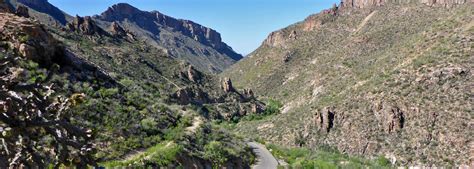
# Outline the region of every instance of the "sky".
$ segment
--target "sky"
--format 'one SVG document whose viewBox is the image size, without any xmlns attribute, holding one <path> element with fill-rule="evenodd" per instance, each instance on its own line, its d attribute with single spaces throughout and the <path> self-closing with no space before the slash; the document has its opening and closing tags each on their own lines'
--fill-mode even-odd
<svg viewBox="0 0 474 169">
<path fill-rule="evenodd" d="M 223 41 L 233 48 L 237 52 L 245 55 L 250 53 L 254 50 L 259 47 L 263 40 L 272 32 L 286 27 L 290 25 L 303 20 L 310 15 L 331 7 L 335 3 L 339 3 L 341 0 L 76 0 L 49 0 L 49 2 L 71 15 L 76 15 L 85 16 L 99 14 L 104 11 L 110 6 L 117 3 L 128 3 L 142 10 L 148 11 L 157 10 L 164 14 L 180 19 L 187 19 L 216 30 L 221 33 Z"/>
</svg>

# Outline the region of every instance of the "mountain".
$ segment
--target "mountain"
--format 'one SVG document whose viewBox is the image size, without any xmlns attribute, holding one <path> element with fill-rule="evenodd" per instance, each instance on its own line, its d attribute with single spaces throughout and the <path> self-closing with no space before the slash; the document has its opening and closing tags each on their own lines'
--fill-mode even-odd
<svg viewBox="0 0 474 169">
<path fill-rule="evenodd" d="M 48 25 L 64 25 L 72 19 L 72 17 L 63 11 L 51 4 L 46 0 L 5 0 L 6 2 L 16 9 L 20 6 L 25 6 L 31 9 L 28 11 L 30 12 L 32 16 L 44 23 Z"/>
<path fill-rule="evenodd" d="M 93 17 L 104 27 L 108 27 L 113 23 L 118 23 L 125 29 L 140 37 L 144 38 L 151 44 L 155 46 L 165 48 L 170 55 L 187 61 L 202 70 L 210 72 L 220 72 L 243 57 L 239 54 L 235 53 L 228 45 L 222 42 L 221 35 L 214 30 L 203 26 L 188 20 L 176 19 L 156 11 L 150 12 L 142 11 L 128 4 L 120 3 L 110 7 L 100 15 Z"/>
<path fill-rule="evenodd" d="M 110 32 L 103 29 L 90 17 L 75 17 L 64 26 L 52 26 L 28 16 L 28 9 L 19 7 L 15 8 L 0 1 L 0 84 L 0 128 L 2 143 L 0 147 L 0 168 L 32 168 L 40 166 L 52 166 L 56 167 L 73 165 L 79 168 L 84 168 L 88 166 L 127 167 L 207 168 L 212 167 L 249 168 L 254 156 L 243 139 L 219 126 L 215 125 L 215 121 L 227 121 L 264 113 L 267 105 L 255 98 L 251 90 L 234 88 L 231 81 L 197 70 L 194 66 L 170 56 L 164 49 L 157 48 L 137 38 L 116 24 Z"/>
<path fill-rule="evenodd" d="M 92 17 L 99 27 L 107 31 L 113 25 L 118 25 L 131 34 L 144 41 L 158 48 L 163 49 L 171 56 L 185 61 L 192 64 L 198 69 L 206 72 L 217 73 L 222 71 L 243 57 L 237 53 L 229 46 L 222 41 L 221 36 L 217 31 L 203 26 L 188 20 L 177 19 L 160 13 L 156 11 L 150 12 L 140 10 L 126 3 L 120 3 L 109 7 L 104 13 Z M 47 25 L 59 27 L 65 26 L 76 19 L 51 4 L 46 0 L 7 0 L 15 8 L 20 5 L 30 8 L 30 12 L 34 18 L 39 20 Z"/>
<path fill-rule="evenodd" d="M 402 1 L 380 0 L 345 0 L 339 5 L 310 16 L 303 21 L 271 33 L 258 49 L 220 75 L 232 79 L 236 87 L 252 88 L 257 94 L 257 98 L 270 98 L 282 102 L 283 106 L 280 114 L 264 120 L 239 123 L 236 131 L 250 137 L 256 137 L 267 142 L 293 147 L 304 147 L 316 149 L 322 146 L 334 148 L 345 153 L 367 157 L 385 157 L 395 164 L 403 166 L 417 165 L 430 166 L 472 165 L 472 109 L 473 64 L 474 6 L 472 1 L 460 0 L 433 1 L 417 0 Z"/>
</svg>

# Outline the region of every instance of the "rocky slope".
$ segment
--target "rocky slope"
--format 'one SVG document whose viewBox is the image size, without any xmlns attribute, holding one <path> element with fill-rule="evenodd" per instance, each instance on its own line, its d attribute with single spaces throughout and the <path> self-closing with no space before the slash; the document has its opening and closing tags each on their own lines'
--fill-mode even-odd
<svg viewBox="0 0 474 169">
<path fill-rule="evenodd" d="M 264 104 L 254 98 L 251 91 L 235 89 L 228 79 L 221 81 L 218 77 L 199 71 L 195 67 L 177 60 L 161 50 L 135 38 L 117 25 L 109 32 L 99 27 L 91 17 L 77 17 L 65 27 L 48 27 L 30 18 L 10 13 L 20 11 L 0 2 L 0 74 L 2 83 L 1 90 L 0 106 L 2 113 L 8 113 L 8 118 L 0 117 L 0 138 L 4 142 L 0 148 L 0 167 L 42 166 L 50 163 L 59 166 L 63 164 L 73 164 L 79 167 L 104 162 L 110 167 L 125 166 L 157 166 L 174 168 L 179 166 L 201 168 L 216 166 L 235 168 L 248 168 L 252 155 L 243 140 L 210 123 L 213 119 L 224 120 L 264 111 Z M 35 100 L 35 94 L 46 94 L 55 98 L 49 99 L 55 106 L 59 105 L 67 107 L 56 111 L 54 107 L 35 106 L 39 99 Z M 37 86 L 39 92 L 28 92 L 6 97 L 4 95 L 11 93 L 10 88 L 16 92 L 25 86 L 36 87 L 38 82 L 44 82 L 47 93 Z M 20 102 L 26 105 L 34 105 L 29 109 L 10 104 L 12 98 L 25 98 L 34 103 Z M 13 118 L 26 121 L 18 125 L 9 118 Z M 58 120 L 57 130 L 47 126 Z M 78 126 L 81 130 L 70 129 L 66 123 Z M 60 98 L 67 98 L 72 102 L 63 105 Z M 34 120 L 49 120 L 54 119 L 37 125 Z M 16 112 L 31 111 L 24 115 Z M 83 133 L 81 129 L 91 129 Z M 42 111 L 34 111 L 36 107 Z"/>
<path fill-rule="evenodd" d="M 140 37 L 144 38 L 154 45 L 165 48 L 171 56 L 183 59 L 196 66 L 198 69 L 210 72 L 220 72 L 243 57 L 239 54 L 235 53 L 228 45 L 222 42 L 221 35 L 214 30 L 203 26 L 188 20 L 176 19 L 156 11 L 149 12 L 140 10 L 128 4 L 120 3 L 108 8 L 103 14 L 94 17 L 104 27 L 110 27 L 112 23 L 119 24 L 127 30 Z"/>
<path fill-rule="evenodd" d="M 451 7 L 466 3 L 473 2 L 472 0 L 342 0 L 341 4 L 338 6 L 345 8 L 366 8 L 371 7 L 380 6 L 388 4 L 423 4 L 430 6 L 447 7 Z"/>
<path fill-rule="evenodd" d="M 57 26 L 66 24 L 66 23 L 72 19 L 72 17 L 58 8 L 49 3 L 47 0 L 5 0 L 12 8 L 12 9 L 16 10 L 19 8 L 25 7 L 29 8 L 29 15 L 30 15 L 36 19 L 47 25 L 52 26 Z"/>
<path fill-rule="evenodd" d="M 268 97 L 284 102 L 281 114 L 265 120 L 239 124 L 238 131 L 249 136 L 257 136 L 269 142 L 290 146 L 302 146 L 316 149 L 320 146 L 328 146 L 336 148 L 342 152 L 370 157 L 384 156 L 399 165 L 453 165 L 472 164 L 472 106 L 473 66 L 474 4 L 467 1 L 429 1 L 433 8 L 424 1 L 415 1 L 405 2 L 355 0 L 349 1 L 309 17 L 306 20 L 270 34 L 260 48 L 222 74 L 222 76 L 231 78 L 237 87 L 252 88 L 260 97 Z"/>
<path fill-rule="evenodd" d="M 131 36 L 140 39 L 145 40 L 150 44 L 160 49 L 165 49 L 168 54 L 173 57 L 190 63 L 200 70 L 207 72 L 216 73 L 222 71 L 242 58 L 241 54 L 236 53 L 233 49 L 222 41 L 221 36 L 218 32 L 212 29 L 198 24 L 188 20 L 177 19 L 163 14 L 156 11 L 149 12 L 140 10 L 128 4 L 122 3 L 116 4 L 109 8 L 101 14 L 91 17 L 72 17 L 49 3 L 47 0 L 8 0 L 9 4 L 15 9 L 21 6 L 25 6 L 30 8 L 30 12 L 33 17 L 50 26 L 57 27 L 63 27 L 76 22 L 78 18 L 83 18 L 93 20 L 98 24 L 96 25 L 106 31 L 114 31 L 109 28 L 111 28 L 119 26 Z"/>
</svg>

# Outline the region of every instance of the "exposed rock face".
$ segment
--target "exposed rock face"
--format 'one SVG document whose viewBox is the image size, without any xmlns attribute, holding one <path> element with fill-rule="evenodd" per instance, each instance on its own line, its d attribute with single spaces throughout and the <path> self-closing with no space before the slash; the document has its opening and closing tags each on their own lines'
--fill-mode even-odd
<svg viewBox="0 0 474 169">
<path fill-rule="evenodd" d="M 224 78 L 224 80 L 222 82 L 221 88 L 226 92 L 234 92 L 235 90 L 233 86 L 232 87 L 232 82 L 230 78 Z"/>
<path fill-rule="evenodd" d="M 0 13 L 0 41 L 5 41 L 9 42 L 9 46 L 22 56 L 44 64 L 49 64 L 53 58 L 61 51 L 57 47 L 57 41 L 49 34 L 47 32 L 43 26 L 32 22 L 26 18 L 17 16 L 13 14 L 5 13 Z"/>
<path fill-rule="evenodd" d="M 439 6 L 450 7 L 456 5 L 472 2 L 474 1 L 470 0 L 342 0 L 341 5 L 342 7 L 347 8 L 365 8 L 370 7 L 379 6 L 383 5 L 387 3 L 420 3 L 425 4 L 431 6 Z"/>
<path fill-rule="evenodd" d="M 374 106 L 373 110 L 375 113 L 378 120 L 380 121 L 381 125 L 380 127 L 388 134 L 394 133 L 399 131 L 403 128 L 405 121 L 404 113 L 403 112 L 400 108 L 395 106 L 391 106 L 385 103 L 379 103 Z"/>
<path fill-rule="evenodd" d="M 122 37 L 127 35 L 127 32 L 116 22 L 112 22 L 112 23 L 109 29 L 112 34 L 112 35 Z"/>
<path fill-rule="evenodd" d="M 67 29 L 71 31 L 74 31 L 85 34 L 86 35 L 103 34 L 104 32 L 101 28 L 96 25 L 95 20 L 94 22 L 90 16 L 83 17 L 77 16 L 76 15 L 73 22 L 66 25 Z"/>
<path fill-rule="evenodd" d="M 327 132 L 329 132 L 332 127 L 333 129 L 335 118 L 335 112 L 334 108 L 330 107 L 327 107 L 322 110 L 316 113 L 315 116 L 315 122 L 318 127 L 319 127 L 320 131 Z"/>
<path fill-rule="evenodd" d="M 277 32 L 272 32 L 267 38 L 266 40 L 265 38 L 264 45 L 266 45 L 274 47 L 282 44 L 286 38 L 285 39 L 284 33 L 280 31 L 275 31 Z"/>
<path fill-rule="evenodd" d="M 216 31 L 212 29 L 198 24 L 188 20 L 175 19 L 175 18 L 168 16 L 156 11 L 150 12 L 142 11 L 128 4 L 124 3 L 120 3 L 110 7 L 97 18 L 102 20 L 111 22 L 118 21 L 122 21 L 126 19 L 136 22 L 139 26 L 153 33 L 158 34 L 160 31 L 158 27 L 164 27 L 180 33 L 193 39 L 203 44 L 214 48 L 218 51 L 225 54 L 229 56 L 235 60 L 240 60 L 242 56 L 234 52 L 229 46 L 222 42 L 221 35 Z"/>
<path fill-rule="evenodd" d="M 187 71 L 187 76 L 190 81 L 197 83 L 201 80 L 201 75 L 199 71 L 198 73 L 197 69 L 196 71 L 192 65 L 189 65 Z"/>
<path fill-rule="evenodd" d="M 303 30 L 306 31 L 311 31 L 315 29 L 320 27 L 322 25 L 322 21 L 319 19 L 317 19 L 315 15 L 313 15 L 311 16 L 306 19 L 305 20 L 303 24 Z"/>
<path fill-rule="evenodd" d="M 15 14 L 19 16 L 25 17 L 27 18 L 31 16 L 29 16 L 29 12 L 28 8 L 22 5 L 18 5 L 16 9 Z"/>
<path fill-rule="evenodd" d="M 254 95 L 254 91 L 253 93 L 252 89 L 244 89 L 243 92 L 243 96 L 246 98 L 254 98 L 255 96 Z"/>
</svg>

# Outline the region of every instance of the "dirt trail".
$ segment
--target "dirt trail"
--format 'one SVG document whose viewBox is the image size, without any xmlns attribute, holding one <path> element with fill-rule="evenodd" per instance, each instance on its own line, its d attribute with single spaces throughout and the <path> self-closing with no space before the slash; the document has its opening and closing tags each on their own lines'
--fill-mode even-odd
<svg viewBox="0 0 474 169">
<path fill-rule="evenodd" d="M 367 23 L 378 11 L 374 11 L 368 15 L 359 25 L 358 27 L 354 32 L 354 33 L 358 33 Z"/>
</svg>

